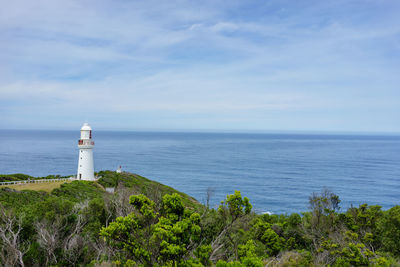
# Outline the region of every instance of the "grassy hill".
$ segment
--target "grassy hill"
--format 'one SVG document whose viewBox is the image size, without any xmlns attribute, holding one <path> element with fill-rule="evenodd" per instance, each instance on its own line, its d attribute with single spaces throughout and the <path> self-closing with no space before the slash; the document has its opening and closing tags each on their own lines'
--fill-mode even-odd
<svg viewBox="0 0 400 267">
<path fill-rule="evenodd" d="M 19 185 L 8 185 L 0 186 L 0 202 L 7 204 L 6 199 L 11 195 L 21 196 L 20 191 L 41 191 L 45 192 L 50 196 L 54 196 L 63 197 L 73 201 L 78 201 L 86 199 L 102 198 L 110 194 L 104 189 L 109 188 L 113 188 L 115 192 L 122 190 L 129 191 L 129 194 L 143 194 L 154 200 L 160 199 L 163 195 L 167 194 L 178 193 L 182 198 L 185 205 L 190 208 L 195 209 L 201 209 L 202 205 L 194 198 L 184 193 L 178 191 L 170 187 L 148 179 L 139 175 L 126 172 L 121 173 L 117 173 L 113 171 L 100 171 L 98 174 L 99 179 L 93 182 L 87 181 L 58 182 L 38 183 L 34 183 Z M 10 181 L 32 179 L 39 179 L 25 174 L 10 174 L 8 175 L 0 175 L 0 179 Z M 58 177 L 52 176 L 45 177 L 51 179 Z"/>
<path fill-rule="evenodd" d="M 26 266 L 155 266 L 265 266 L 400 266 L 400 205 L 383 212 L 380 206 L 370 206 L 366 204 L 350 208 L 344 212 L 339 212 L 340 198 L 329 190 L 310 196 L 310 211 L 299 214 L 268 214 L 258 215 L 251 212 L 251 205 L 247 197 L 242 197 L 239 191 L 227 196 L 218 209 L 208 209 L 186 194 L 136 174 L 101 171 L 97 181 L 75 181 L 58 184 L 53 182 L 54 189 L 30 188 L 36 190 L 17 190 L 7 187 L 0 188 L 0 252 L 0 266 L 19 266 L 18 262 L 24 262 Z M 114 193 L 109 193 L 109 188 L 113 188 Z M 148 197 L 138 196 L 129 196 L 143 194 Z M 26 177 L 18 174 L 20 178 Z"/>
<path fill-rule="evenodd" d="M 202 206 L 197 200 L 190 196 L 182 192 L 178 191 L 173 188 L 154 181 L 148 179 L 139 175 L 126 172 L 118 173 L 111 171 L 102 171 L 97 174 L 101 177 L 98 181 L 99 184 L 106 188 L 117 188 L 121 186 L 127 188 L 131 189 L 139 194 L 143 194 L 147 196 L 151 199 L 167 194 L 178 193 L 182 198 L 184 203 L 187 207 L 198 208 Z"/>
<path fill-rule="evenodd" d="M 26 190 L 43 191 L 50 193 L 53 189 L 58 188 L 63 184 L 65 183 L 69 183 L 71 181 L 62 181 L 58 182 L 52 182 L 34 183 L 22 184 L 4 185 L 0 186 L 0 188 L 6 188 L 6 187 L 20 191 L 22 190 Z"/>
</svg>

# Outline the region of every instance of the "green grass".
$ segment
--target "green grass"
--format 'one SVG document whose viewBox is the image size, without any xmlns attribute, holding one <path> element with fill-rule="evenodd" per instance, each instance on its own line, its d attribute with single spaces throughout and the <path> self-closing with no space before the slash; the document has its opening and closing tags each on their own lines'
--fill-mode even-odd
<svg viewBox="0 0 400 267">
<path fill-rule="evenodd" d="M 23 190 L 43 191 L 47 192 L 51 192 L 53 189 L 58 188 L 63 184 L 66 183 L 70 183 L 70 181 L 62 181 L 58 182 L 50 182 L 34 183 L 22 184 L 4 185 L 0 186 L 0 188 L 6 188 L 6 187 L 20 191 Z"/>
<path fill-rule="evenodd" d="M 78 202 L 87 199 L 102 198 L 103 194 L 107 194 L 104 189 L 108 187 L 117 188 L 121 187 L 129 188 L 132 192 L 132 194 L 143 194 L 153 200 L 160 199 L 163 195 L 177 193 L 180 195 L 185 206 L 191 209 L 197 210 L 201 210 L 205 207 L 192 197 L 182 192 L 180 192 L 170 187 L 148 179 L 139 175 L 125 172 L 121 173 L 117 173 L 113 171 L 101 171 L 97 174 L 102 178 L 96 181 L 72 181 L 49 182 L 9 185 L 4 185 L 0 186 L 0 198 L 13 193 L 8 191 L 7 192 L 6 188 L 12 189 L 24 194 L 16 194 L 24 197 L 29 192 L 24 190 L 32 190 L 31 194 L 38 192 L 43 191 L 57 197 L 61 197 L 74 202 Z M 32 177 L 24 174 L 15 174 L 11 175 L 0 175 L 0 178 L 3 177 L 11 176 L 16 179 Z"/>
</svg>

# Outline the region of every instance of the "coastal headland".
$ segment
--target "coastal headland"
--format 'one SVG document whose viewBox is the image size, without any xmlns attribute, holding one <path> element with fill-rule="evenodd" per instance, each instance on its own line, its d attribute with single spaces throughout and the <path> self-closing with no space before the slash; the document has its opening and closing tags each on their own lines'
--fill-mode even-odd
<svg viewBox="0 0 400 267">
<path fill-rule="evenodd" d="M 202 204 L 192 197 L 167 186 L 138 175 L 126 172 L 99 171 L 96 181 L 71 180 L 67 177 L 51 176 L 38 178 L 22 174 L 0 175 L 0 181 L 49 180 L 53 182 L 27 183 L 0 187 L 0 263 L 6 266 L 73 266 L 77 265 L 96 266 L 305 266 L 399 266 L 400 246 L 400 205 L 383 211 L 380 206 L 361 205 L 341 212 L 339 196 L 328 190 L 312 194 L 309 199 L 310 207 L 308 211 L 290 214 L 257 214 L 252 211 L 251 200 L 237 191 L 227 195 L 218 207 L 212 209 L 206 205 L 213 194 L 208 194 L 206 203 Z M 69 181 L 56 181 L 56 179 L 66 179 Z"/>
</svg>

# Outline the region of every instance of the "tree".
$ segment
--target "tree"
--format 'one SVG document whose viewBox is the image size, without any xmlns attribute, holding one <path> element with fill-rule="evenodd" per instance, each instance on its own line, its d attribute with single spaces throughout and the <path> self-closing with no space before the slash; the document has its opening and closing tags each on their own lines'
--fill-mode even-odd
<svg viewBox="0 0 400 267">
<path fill-rule="evenodd" d="M 6 266 L 17 266 L 15 265 L 25 266 L 24 264 L 23 257 L 27 250 L 23 243 L 21 239 L 21 234 L 22 226 L 21 219 L 16 217 L 13 213 L 6 211 L 3 206 L 0 205 L 0 258 L 2 263 Z"/>
<path fill-rule="evenodd" d="M 285 239 L 281 237 L 271 228 L 271 224 L 262 220 L 261 218 L 256 218 L 253 222 L 250 230 L 251 236 L 255 240 L 261 242 L 262 249 L 265 255 L 272 256 L 276 256 L 280 251 L 284 249 L 285 245 Z"/>
<path fill-rule="evenodd" d="M 382 243 L 386 251 L 390 252 L 397 256 L 400 256 L 400 241 L 399 243 L 400 237 L 400 206 L 396 206 L 385 212 L 385 215 L 379 227 L 382 234 Z"/>
<path fill-rule="evenodd" d="M 125 217 L 118 217 L 115 222 L 110 223 L 108 227 L 103 227 L 100 233 L 105 239 L 109 245 L 125 252 L 128 260 L 130 259 L 147 266 L 151 266 L 157 263 L 161 264 L 165 263 L 176 264 L 185 260 L 194 247 L 194 243 L 198 238 L 201 231 L 199 224 L 200 220 L 200 215 L 189 210 L 183 206 L 181 197 L 175 193 L 171 195 L 164 195 L 161 209 L 157 211 L 155 208 L 155 203 L 143 195 L 132 195 L 130 198 L 130 204 L 134 206 L 135 211 Z"/>
<path fill-rule="evenodd" d="M 335 213 L 339 211 L 340 207 L 339 205 L 341 201 L 337 195 L 325 188 L 320 194 L 313 193 L 309 198 L 309 203 L 311 211 L 311 220 L 310 222 L 313 235 L 320 237 L 326 235 L 331 229 L 334 225 L 335 221 Z"/>
<path fill-rule="evenodd" d="M 45 266 L 47 266 L 51 263 L 57 263 L 57 258 L 55 250 L 60 247 L 60 236 L 62 233 L 62 223 L 60 218 L 50 223 L 50 222 L 46 220 L 39 221 L 35 223 L 35 227 L 37 235 L 37 241 L 39 245 L 43 250 L 45 257 L 46 261 L 45 262 Z"/>
<path fill-rule="evenodd" d="M 222 202 L 218 209 L 218 213 L 221 221 L 223 225 L 219 233 L 213 239 L 211 243 L 212 251 L 210 259 L 214 261 L 218 259 L 220 252 L 219 252 L 223 247 L 227 245 L 227 240 L 234 246 L 233 249 L 235 254 L 235 258 L 237 258 L 237 237 L 232 239 L 231 232 L 234 225 L 241 219 L 250 214 L 252 207 L 248 198 L 246 197 L 242 197 L 240 191 L 235 190 L 234 194 L 227 195 L 226 199 Z M 237 233 L 239 231 L 233 231 Z"/>
</svg>

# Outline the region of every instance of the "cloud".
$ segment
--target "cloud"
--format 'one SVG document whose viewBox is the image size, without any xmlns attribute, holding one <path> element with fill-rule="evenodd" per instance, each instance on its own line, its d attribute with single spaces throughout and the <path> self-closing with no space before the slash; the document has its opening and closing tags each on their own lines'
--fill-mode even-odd
<svg viewBox="0 0 400 267">
<path fill-rule="evenodd" d="M 374 130 L 373 122 L 354 128 L 353 120 L 366 122 L 370 120 L 375 121 L 382 131 L 400 131 L 397 116 L 400 111 L 394 100 L 399 98 L 398 85 L 400 81 L 396 72 L 400 63 L 398 3 L 388 1 L 384 3 L 349 1 L 324 2 L 316 1 L 299 2 L 271 1 L 264 3 L 253 1 L 205 1 L 201 3 L 186 1 L 157 2 L 153 1 L 33 1 L 20 0 L 5 3 L 0 11 L 0 102 L 4 105 L 0 110 L 4 119 L 0 127 L 12 128 L 15 121 L 24 121 L 24 114 L 36 114 L 34 121 L 40 121 L 41 127 L 47 127 L 55 121 L 50 116 L 60 116 L 72 122 L 83 111 L 106 126 L 105 117 L 142 116 L 142 119 L 131 119 L 132 123 L 151 118 L 151 127 L 166 127 L 161 118 L 168 115 L 172 124 L 181 129 L 194 126 L 190 119 L 199 121 L 198 128 L 233 128 L 292 129 L 349 130 Z M 343 112 L 358 114 L 344 121 Z M 323 116 L 332 121 L 331 125 L 321 123 Z M 384 126 L 379 123 L 382 117 L 390 118 Z M 376 110 L 372 117 L 367 110 Z"/>
</svg>

